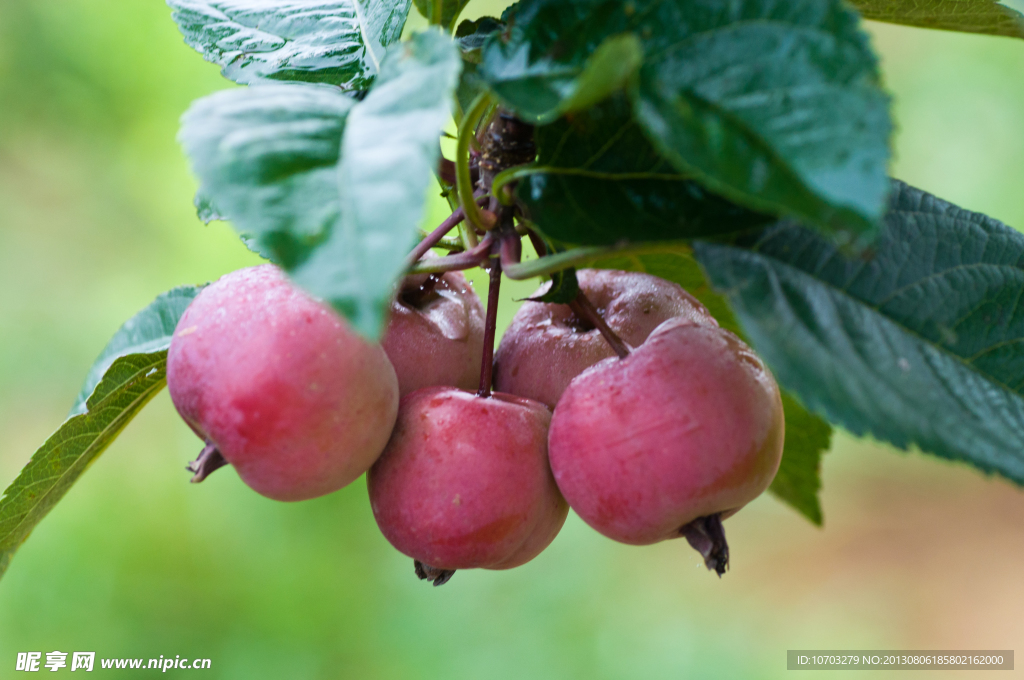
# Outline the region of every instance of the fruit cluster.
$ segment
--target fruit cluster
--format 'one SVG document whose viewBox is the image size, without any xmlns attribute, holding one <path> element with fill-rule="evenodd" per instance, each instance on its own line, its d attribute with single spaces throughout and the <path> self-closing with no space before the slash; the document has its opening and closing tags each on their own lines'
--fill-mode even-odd
<svg viewBox="0 0 1024 680">
<path fill-rule="evenodd" d="M 178 412 L 207 445 L 190 467 L 197 482 L 219 466 L 231 464 L 245 483 L 267 497 L 292 502 L 336 491 L 366 472 L 373 513 L 386 539 L 415 562 L 417 575 L 441 585 L 459 568 L 511 568 L 531 560 L 555 539 L 571 506 L 592 528 L 617 541 L 640 546 L 683 535 L 721 576 L 729 556 L 720 522 L 767 489 L 779 465 L 784 434 L 781 399 L 775 381 L 759 358 L 680 286 L 649 275 L 607 270 L 578 271 L 580 294 L 572 305 L 525 301 L 501 340 L 492 365 L 493 322 L 461 272 L 408 276 L 392 302 L 389 321 L 380 345 L 361 338 L 334 311 L 297 288 L 272 264 L 232 272 L 203 290 L 179 320 L 166 365 L 170 393 Z"/>
</svg>

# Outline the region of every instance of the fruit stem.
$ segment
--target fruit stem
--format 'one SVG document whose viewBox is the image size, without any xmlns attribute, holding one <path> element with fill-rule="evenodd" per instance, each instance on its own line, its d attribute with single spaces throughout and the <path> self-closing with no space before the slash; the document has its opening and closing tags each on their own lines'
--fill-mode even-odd
<svg viewBox="0 0 1024 680">
<path fill-rule="evenodd" d="M 411 274 L 426 273 L 438 273 L 450 271 L 464 270 L 483 266 L 489 255 L 491 248 L 495 241 L 493 235 L 488 233 L 484 240 L 470 250 L 457 254 L 423 260 L 410 267 L 407 273 Z"/>
<path fill-rule="evenodd" d="M 729 558 L 729 550 L 721 520 L 721 514 L 718 513 L 698 518 L 680 528 L 680 534 L 685 537 L 690 545 L 701 554 L 708 569 L 716 572 L 720 578 L 728 568 Z"/>
<path fill-rule="evenodd" d="M 435 587 L 443 585 L 449 581 L 454 574 L 455 570 L 440 569 L 426 565 L 417 560 L 414 560 L 414 569 L 417 576 L 422 580 L 431 580 Z"/>
<path fill-rule="evenodd" d="M 406 267 L 411 267 L 425 254 L 446 236 L 452 229 L 463 221 L 465 217 L 462 207 L 459 207 L 433 231 L 422 240 L 409 254 L 406 261 Z"/>
<path fill-rule="evenodd" d="M 538 258 L 544 258 L 547 254 L 547 247 L 542 238 L 533 230 L 529 229 L 527 232 L 529 238 L 536 252 Z"/>
<path fill-rule="evenodd" d="M 517 264 L 521 261 L 522 253 L 522 248 L 521 237 L 512 229 L 510 230 L 503 230 L 500 240 L 500 259 L 503 268 L 509 266 Z"/>
<path fill-rule="evenodd" d="M 570 309 L 579 317 L 598 329 L 602 336 L 615 352 L 621 360 L 630 354 L 630 348 L 607 324 L 597 310 L 581 290 L 573 301 L 569 303 Z"/>
<path fill-rule="evenodd" d="M 478 395 L 483 398 L 490 398 L 491 390 L 493 367 L 493 354 L 496 329 L 496 321 L 502 268 L 500 257 L 490 259 L 488 300 L 484 333 L 482 362 Z"/>
<path fill-rule="evenodd" d="M 224 458 L 215 445 L 208 441 L 197 458 L 186 466 L 186 469 L 194 473 L 190 483 L 199 483 L 203 481 L 214 471 L 228 464 L 228 461 Z"/>
</svg>

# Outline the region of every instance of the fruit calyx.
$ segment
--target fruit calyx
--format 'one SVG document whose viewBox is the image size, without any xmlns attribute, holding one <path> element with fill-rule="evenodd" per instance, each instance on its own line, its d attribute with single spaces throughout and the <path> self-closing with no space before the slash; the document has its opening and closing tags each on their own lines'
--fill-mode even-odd
<svg viewBox="0 0 1024 680">
<path fill-rule="evenodd" d="M 414 560 L 414 566 L 415 572 L 419 579 L 432 581 L 435 587 L 443 585 L 449 581 L 456 571 L 449 569 L 441 569 L 430 566 L 423 563 L 418 560 Z"/>
<path fill-rule="evenodd" d="M 729 558 L 729 549 L 721 519 L 721 512 L 697 518 L 682 527 L 679 531 L 680 535 L 686 538 L 691 547 L 698 551 L 702 556 L 707 568 L 716 572 L 720 578 L 728 568 Z"/>
<path fill-rule="evenodd" d="M 219 451 L 215 444 L 208 440 L 197 458 L 186 466 L 186 469 L 194 473 L 190 481 L 192 483 L 201 483 L 214 471 L 228 464 L 228 462 Z"/>
</svg>

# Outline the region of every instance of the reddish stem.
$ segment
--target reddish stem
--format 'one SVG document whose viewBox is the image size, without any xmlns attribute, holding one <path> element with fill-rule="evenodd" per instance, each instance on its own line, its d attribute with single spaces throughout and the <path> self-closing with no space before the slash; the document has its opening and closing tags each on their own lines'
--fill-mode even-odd
<svg viewBox="0 0 1024 680">
<path fill-rule="evenodd" d="M 438 175 L 442 182 L 448 185 L 455 185 L 456 181 L 456 171 L 454 162 L 443 157 L 439 160 L 438 171 Z M 479 170 L 476 162 L 471 159 L 470 167 L 471 179 L 474 184 L 479 180 Z"/>
<path fill-rule="evenodd" d="M 406 267 L 410 267 L 414 264 L 443 238 L 448 233 L 465 219 L 465 215 L 463 209 L 459 207 L 433 231 L 422 240 L 409 254 L 406 261 Z"/>
<path fill-rule="evenodd" d="M 521 237 L 512 229 L 508 230 L 504 230 L 501 237 L 500 255 L 501 265 L 504 267 L 520 263 L 522 255 L 522 248 Z"/>
<path fill-rule="evenodd" d="M 491 258 L 489 272 L 489 282 L 488 299 L 483 346 L 483 354 L 478 397 L 487 398 L 491 396 L 491 388 L 493 368 L 493 354 L 496 329 L 496 321 L 501 275 L 501 258 Z"/>
<path fill-rule="evenodd" d="M 606 323 L 599 313 L 581 290 L 573 301 L 568 304 L 574 313 L 597 329 L 621 360 L 630 354 L 630 348 Z"/>
<path fill-rule="evenodd" d="M 547 249 L 546 245 L 541 237 L 531 229 L 526 232 L 536 252 L 538 257 L 543 257 L 547 255 Z"/>
<path fill-rule="evenodd" d="M 469 269 L 475 267 L 484 266 L 494 242 L 493 234 L 489 232 L 477 246 L 468 251 L 452 255 L 429 259 L 422 262 L 420 272 L 437 273 Z"/>
</svg>

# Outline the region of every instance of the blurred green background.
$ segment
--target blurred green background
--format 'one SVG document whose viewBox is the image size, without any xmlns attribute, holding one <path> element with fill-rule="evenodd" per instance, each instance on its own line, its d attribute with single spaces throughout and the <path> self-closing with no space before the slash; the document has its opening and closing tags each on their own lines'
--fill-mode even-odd
<svg viewBox="0 0 1024 680">
<path fill-rule="evenodd" d="M 783 677 L 788 648 L 1010 649 L 1024 640 L 1024 493 L 1007 483 L 915 453 L 903 454 L 840 434 L 824 462 L 825 529 L 817 529 L 770 497 L 762 497 L 728 523 L 734 567 L 721 581 L 706 571 L 683 541 L 636 549 L 607 541 L 572 516 L 554 544 L 534 562 L 510 572 L 462 572 L 439 590 L 415 580 L 410 561 L 392 549 L 376 529 L 361 481 L 329 497 L 299 504 L 278 504 L 251 493 L 228 471 L 192 487 L 183 468 L 201 444 L 179 420 L 164 392 L 126 431 L 32 535 L 0 584 L 0 677 L 12 674 L 17 651 L 95 651 L 99 657 L 209 656 L 214 678 L 584 678 Z M 0 458 L 0 485 L 5 486 L 64 417 L 94 357 L 121 322 L 170 286 L 207 281 L 255 261 L 223 222 L 203 227 L 192 211 L 193 179 L 175 140 L 178 118 L 194 98 L 230 85 L 183 43 L 161 0 L 0 0 Z M 897 124 L 895 175 L 966 207 L 1024 227 L 1024 42 L 869 24 L 894 99 Z M 473 3 L 465 16 L 497 11 L 493 4 Z M 506 290 L 505 298 L 522 297 L 533 283 Z"/>
</svg>

